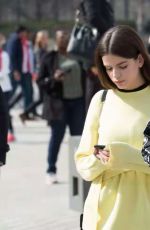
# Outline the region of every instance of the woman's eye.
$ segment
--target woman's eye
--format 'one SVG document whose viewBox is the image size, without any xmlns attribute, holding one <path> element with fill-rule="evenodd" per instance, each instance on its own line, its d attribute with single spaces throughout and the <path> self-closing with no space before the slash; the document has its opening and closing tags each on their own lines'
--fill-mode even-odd
<svg viewBox="0 0 150 230">
<path fill-rule="evenodd" d="M 121 69 L 126 69 L 127 67 L 127 65 L 123 66 L 120 66 Z"/>
<path fill-rule="evenodd" d="M 111 68 L 106 68 L 106 71 L 109 72 L 113 69 Z"/>
</svg>

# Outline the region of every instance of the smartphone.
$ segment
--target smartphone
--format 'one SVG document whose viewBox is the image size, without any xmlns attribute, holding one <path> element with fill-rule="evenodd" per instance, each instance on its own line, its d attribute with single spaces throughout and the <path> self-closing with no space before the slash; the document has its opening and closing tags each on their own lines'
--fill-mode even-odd
<svg viewBox="0 0 150 230">
<path fill-rule="evenodd" d="M 94 145 L 95 148 L 100 149 L 104 149 L 105 147 L 105 145 Z"/>
</svg>

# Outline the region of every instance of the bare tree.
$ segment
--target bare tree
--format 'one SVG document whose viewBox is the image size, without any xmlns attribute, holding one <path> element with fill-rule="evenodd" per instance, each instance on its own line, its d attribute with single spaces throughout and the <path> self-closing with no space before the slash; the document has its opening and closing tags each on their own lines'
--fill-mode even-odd
<svg viewBox="0 0 150 230">
<path fill-rule="evenodd" d="M 0 20 L 2 20 L 3 16 L 4 9 L 6 8 L 7 1 L 9 4 L 9 1 L 1 0 L 0 1 Z"/>
<path fill-rule="evenodd" d="M 115 4 L 116 4 L 115 0 L 110 0 L 111 6 L 112 4 L 113 9 L 115 9 Z"/>
<path fill-rule="evenodd" d="M 126 20 L 130 19 L 129 18 L 129 0 L 124 0 L 124 15 Z"/>
<path fill-rule="evenodd" d="M 21 18 L 21 4 L 20 0 L 17 0 L 16 5 L 15 9 L 16 7 L 16 13 L 17 21 L 20 22 Z"/>
<path fill-rule="evenodd" d="M 21 0 L 16 0 L 9 2 L 9 8 L 10 8 L 13 15 L 15 15 L 15 16 L 17 23 L 20 23 L 22 20 L 23 19 L 29 18 L 28 12 L 24 6 L 24 2 Z M 27 0 L 26 0 L 26 4 L 27 4 Z"/>
<path fill-rule="evenodd" d="M 54 19 L 58 20 L 59 18 L 59 0 L 53 0 L 52 9 L 52 11 Z"/>
<path fill-rule="evenodd" d="M 40 21 L 41 20 L 43 15 L 42 16 L 42 11 L 43 1 L 39 0 L 35 0 L 35 14 L 36 20 Z"/>
<path fill-rule="evenodd" d="M 144 18 L 144 5 L 145 1 L 143 0 L 138 0 L 137 3 L 138 1 L 137 14 L 137 29 L 140 34 L 142 34 L 143 30 Z"/>
</svg>

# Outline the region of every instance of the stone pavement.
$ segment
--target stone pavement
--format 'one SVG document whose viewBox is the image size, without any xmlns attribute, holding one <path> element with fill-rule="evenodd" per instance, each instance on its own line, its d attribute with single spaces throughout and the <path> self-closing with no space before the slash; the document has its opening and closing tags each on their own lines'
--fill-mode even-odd
<svg viewBox="0 0 150 230">
<path fill-rule="evenodd" d="M 58 175 L 61 183 L 51 186 L 45 184 L 46 157 L 47 151 L 47 145 L 49 137 L 49 129 L 43 120 L 35 121 L 28 121 L 25 126 L 21 122 L 16 114 L 14 121 L 15 121 L 16 141 L 15 143 L 10 144 L 11 151 L 8 152 L 6 167 L 2 167 L 0 179 L 0 230 L 52 230 L 50 229 L 59 230 L 79 230 L 79 213 L 69 208 L 69 186 L 68 177 L 69 173 L 68 166 L 68 138 L 69 136 L 67 132 L 63 141 L 59 157 L 58 166 Z"/>
</svg>

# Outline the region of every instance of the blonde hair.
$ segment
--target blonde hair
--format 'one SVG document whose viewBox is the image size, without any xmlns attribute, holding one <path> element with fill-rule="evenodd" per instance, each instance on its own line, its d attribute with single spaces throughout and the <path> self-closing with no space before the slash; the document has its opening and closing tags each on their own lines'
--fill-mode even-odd
<svg viewBox="0 0 150 230">
<path fill-rule="evenodd" d="M 41 48 L 42 46 L 42 42 L 44 37 L 45 37 L 49 38 L 49 34 L 47 30 L 41 30 L 37 32 L 35 40 L 35 45 L 37 48 Z"/>
<path fill-rule="evenodd" d="M 0 33 L 0 47 L 1 47 L 5 44 L 6 40 L 5 36 L 3 35 L 5 34 Z"/>
</svg>

